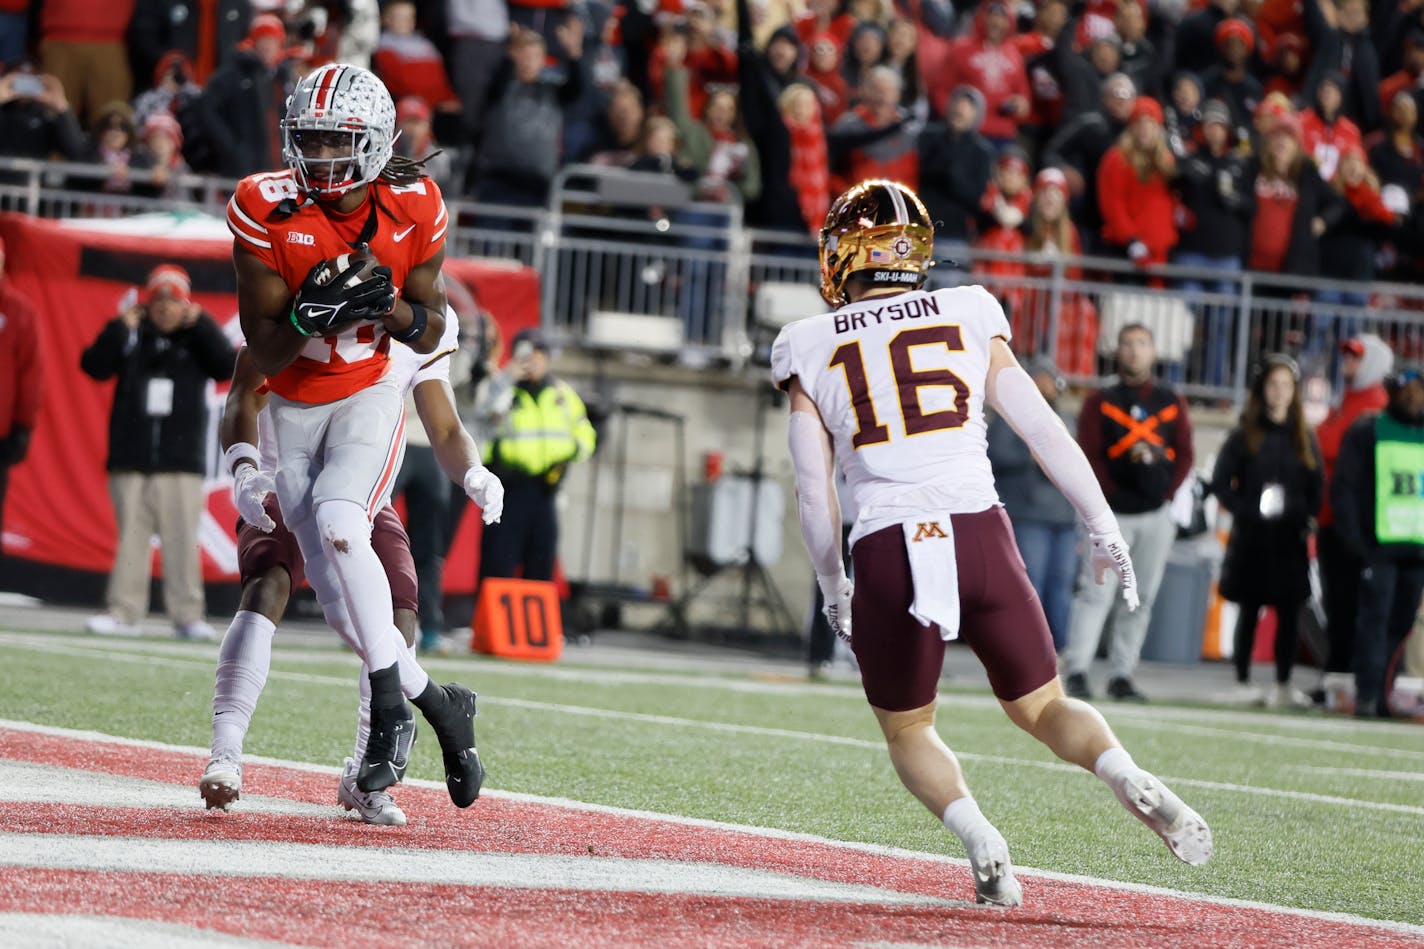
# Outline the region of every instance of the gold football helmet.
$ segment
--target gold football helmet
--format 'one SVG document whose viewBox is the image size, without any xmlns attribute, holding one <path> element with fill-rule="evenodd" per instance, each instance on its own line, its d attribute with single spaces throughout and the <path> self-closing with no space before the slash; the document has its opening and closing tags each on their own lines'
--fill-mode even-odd
<svg viewBox="0 0 1424 949">
<path fill-rule="evenodd" d="M 837 198 L 830 208 L 820 235 L 821 292 L 827 303 L 836 308 L 848 302 L 845 286 L 850 277 L 857 274 L 874 284 L 913 290 L 924 283 L 932 261 L 934 229 L 926 208 L 915 193 L 905 185 L 885 179 L 871 179 L 860 182 Z"/>
</svg>

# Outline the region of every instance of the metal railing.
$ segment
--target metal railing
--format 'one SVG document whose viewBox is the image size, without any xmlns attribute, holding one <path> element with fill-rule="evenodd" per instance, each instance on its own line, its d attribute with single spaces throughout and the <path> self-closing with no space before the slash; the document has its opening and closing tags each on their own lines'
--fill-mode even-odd
<svg viewBox="0 0 1424 949">
<path fill-rule="evenodd" d="M 808 234 L 747 230 L 739 203 L 697 201 L 690 188 L 670 176 L 578 165 L 560 172 L 547 207 L 511 207 L 446 198 L 452 218 L 448 251 L 455 256 L 513 259 L 535 268 L 541 275 L 543 320 L 552 335 L 574 344 L 598 344 L 591 319 L 609 312 L 653 321 L 686 361 L 744 363 L 774 327 L 758 326 L 751 305 L 759 289 L 772 285 L 818 286 L 817 246 Z M 1361 331 L 1377 332 L 1405 359 L 1424 358 L 1424 286 L 1351 282 L 1167 266 L 1144 271 L 1125 261 L 1100 258 L 998 253 L 960 245 L 942 245 L 930 286 L 982 283 L 1005 304 L 1019 354 L 1052 356 L 1070 380 L 1086 382 L 1109 374 L 1117 329 L 1129 322 L 1148 324 L 1157 338 L 1161 374 L 1198 399 L 1239 402 L 1262 353 L 1278 350 L 1298 355 L 1306 372 L 1338 374 L 1338 342 Z M 175 175 L 158 182 L 150 171 L 135 171 L 116 184 L 105 166 L 0 158 L 0 209 L 51 217 L 109 217 L 157 211 L 194 210 L 221 215 L 235 182 L 207 175 Z"/>
</svg>

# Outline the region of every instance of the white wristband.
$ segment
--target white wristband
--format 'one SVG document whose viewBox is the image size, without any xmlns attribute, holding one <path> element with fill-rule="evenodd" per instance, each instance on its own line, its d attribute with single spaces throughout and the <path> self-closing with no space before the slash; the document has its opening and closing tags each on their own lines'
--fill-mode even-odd
<svg viewBox="0 0 1424 949">
<path fill-rule="evenodd" d="M 244 442 L 239 442 L 228 448 L 224 453 L 225 464 L 230 473 L 234 473 L 237 465 L 242 461 L 246 460 L 255 467 L 260 456 L 258 449 L 254 445 Z"/>
</svg>

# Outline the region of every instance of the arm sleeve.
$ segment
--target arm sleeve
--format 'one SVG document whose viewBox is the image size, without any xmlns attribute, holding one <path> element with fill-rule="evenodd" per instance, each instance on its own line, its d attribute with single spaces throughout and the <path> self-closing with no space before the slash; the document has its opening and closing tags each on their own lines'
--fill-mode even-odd
<svg viewBox="0 0 1424 949">
<path fill-rule="evenodd" d="M 1017 365 L 1000 369 L 995 377 L 991 395 L 993 406 L 1030 448 L 1044 472 L 1069 501 L 1093 534 L 1116 530 L 1117 523 L 1088 460 L 1059 417 L 1043 398 L 1032 378 Z"/>
<path fill-rule="evenodd" d="M 567 400 L 570 430 L 576 444 L 575 462 L 584 460 L 592 456 L 596 447 L 596 433 L 588 417 L 586 407 L 582 400 L 571 387 L 565 386 L 565 396 Z"/>
<path fill-rule="evenodd" d="M 798 515 L 804 542 L 818 578 L 840 576 L 844 569 L 841 551 L 841 517 L 834 482 L 834 463 L 829 434 L 813 414 L 803 411 L 793 411 L 788 422 L 788 445 L 794 469 Z"/>
</svg>

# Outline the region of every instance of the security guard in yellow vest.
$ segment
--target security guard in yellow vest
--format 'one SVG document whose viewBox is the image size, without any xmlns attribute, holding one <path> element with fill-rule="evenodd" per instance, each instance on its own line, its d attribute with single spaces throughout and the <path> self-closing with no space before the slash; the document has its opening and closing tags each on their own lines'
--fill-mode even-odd
<svg viewBox="0 0 1424 949">
<path fill-rule="evenodd" d="M 481 549 L 480 576 L 552 580 L 557 549 L 558 527 L 554 498 L 569 464 L 589 458 L 595 449 L 595 433 L 581 399 L 567 383 L 549 376 L 549 347 L 537 329 L 525 329 L 513 338 L 511 364 L 492 381 L 487 411 L 492 417 L 492 437 L 485 442 L 484 461 L 500 478 L 506 489 L 504 515 L 500 522 L 484 527 Z"/>
</svg>

